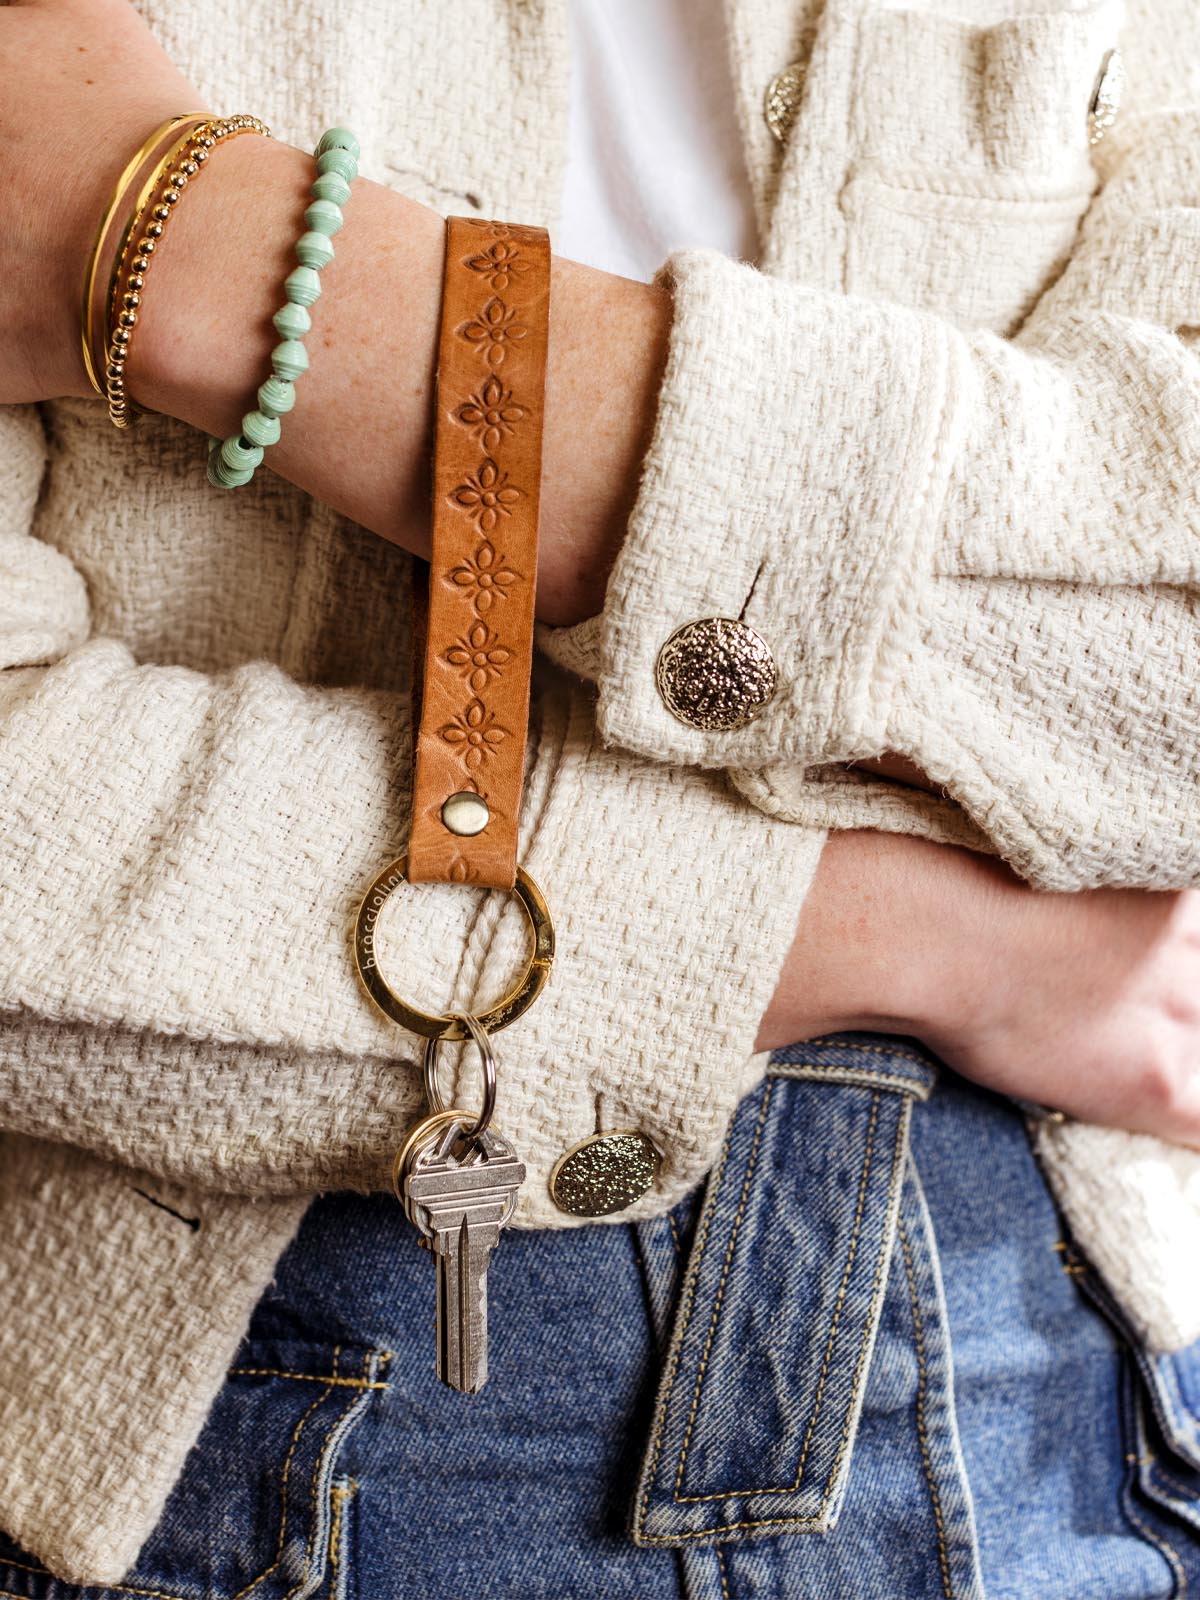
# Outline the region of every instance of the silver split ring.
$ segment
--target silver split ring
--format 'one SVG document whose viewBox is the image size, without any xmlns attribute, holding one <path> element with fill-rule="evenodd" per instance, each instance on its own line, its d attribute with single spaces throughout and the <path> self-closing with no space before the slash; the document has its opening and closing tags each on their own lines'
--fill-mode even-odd
<svg viewBox="0 0 1200 1600">
<path fill-rule="evenodd" d="M 475 1124 L 464 1132 L 467 1139 L 476 1139 L 489 1127 L 495 1109 L 497 1077 L 495 1055 L 489 1035 L 476 1016 L 466 1013 L 453 1012 L 448 1014 L 464 1023 L 480 1052 L 484 1087 L 482 1106 Z M 426 1099 L 431 1112 L 438 1113 L 448 1109 L 448 1103 L 442 1095 L 438 1082 L 437 1059 L 443 1035 L 427 1037 L 423 1062 L 423 1074 Z"/>
</svg>

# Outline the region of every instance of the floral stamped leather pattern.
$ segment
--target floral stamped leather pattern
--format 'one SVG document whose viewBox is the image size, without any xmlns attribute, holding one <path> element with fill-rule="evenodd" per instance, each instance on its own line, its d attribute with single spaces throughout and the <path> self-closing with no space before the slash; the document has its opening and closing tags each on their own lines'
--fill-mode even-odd
<svg viewBox="0 0 1200 1600">
<path fill-rule="evenodd" d="M 410 881 L 458 882 L 512 889 L 516 879 L 518 822 L 523 783 L 532 661 L 544 388 L 548 341 L 550 259 L 549 238 L 543 229 L 451 217 L 446 226 L 446 259 L 435 407 L 432 546 L 427 597 L 414 585 L 414 702 L 417 725 L 414 752 L 413 812 L 407 871 Z M 488 803 L 489 821 L 478 835 L 456 836 L 443 822 L 442 807 L 451 794 L 474 791 Z"/>
</svg>

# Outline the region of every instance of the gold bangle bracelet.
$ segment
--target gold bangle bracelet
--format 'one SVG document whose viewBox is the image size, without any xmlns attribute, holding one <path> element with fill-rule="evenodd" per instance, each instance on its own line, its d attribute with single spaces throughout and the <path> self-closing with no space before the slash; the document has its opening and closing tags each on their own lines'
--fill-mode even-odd
<svg viewBox="0 0 1200 1600">
<path fill-rule="evenodd" d="M 132 241 L 140 229 L 145 212 L 165 174 L 171 170 L 172 164 L 189 145 L 212 126 L 214 119 L 208 115 L 192 114 L 180 121 L 165 148 L 157 152 L 152 163 L 141 171 L 142 182 L 121 230 L 108 279 L 102 314 L 98 319 L 102 368 L 107 366 L 112 346 L 112 334 L 117 325 L 119 284 Z M 107 377 L 101 379 L 106 397 L 111 399 Z"/>
<path fill-rule="evenodd" d="M 181 119 L 182 135 L 176 128 L 166 149 L 160 152 L 144 178 L 128 211 L 113 260 L 104 307 L 102 323 L 104 342 L 102 393 L 108 404 L 110 418 L 118 428 L 128 426 L 131 417 L 142 411 L 125 400 L 123 371 L 114 374 L 114 365 L 123 368 L 144 281 L 144 272 L 130 272 L 123 291 L 130 303 L 120 308 L 127 319 L 120 324 L 118 308 L 123 272 L 132 242 L 146 212 L 179 157 L 190 155 L 196 142 L 203 139 L 218 119 L 197 115 Z M 151 218 L 157 233 L 152 239 L 147 233 L 138 243 L 150 246 L 145 256 L 146 263 L 164 229 L 162 219 Z M 115 338 L 119 327 L 124 329 L 124 338 Z"/>
<path fill-rule="evenodd" d="M 105 393 L 100 376 L 104 341 L 108 336 L 107 315 L 102 325 L 96 314 L 96 287 L 102 264 L 110 254 L 109 246 L 120 215 L 124 196 L 149 161 L 157 167 L 164 142 L 177 136 L 177 129 L 187 121 L 204 121 L 203 114 L 178 114 L 165 120 L 151 133 L 127 163 L 117 180 L 96 231 L 85 268 L 82 303 L 81 332 L 83 359 L 88 378 L 97 394 L 103 399 Z M 110 303 L 117 269 L 115 251 L 112 256 L 114 264 L 107 277 Z"/>
<path fill-rule="evenodd" d="M 240 115 L 229 118 L 205 119 L 171 146 L 142 187 L 123 234 L 116 261 L 108 310 L 108 341 L 104 372 L 104 390 L 111 422 L 124 430 L 144 410 L 127 396 L 125 386 L 125 365 L 138 317 L 141 295 L 155 250 L 186 186 L 202 170 L 213 148 L 224 140 L 251 132 L 270 137 L 270 129 L 256 117 Z M 122 268 L 129 255 L 129 270 L 122 278 Z M 150 212 L 143 231 L 141 224 L 149 206 Z"/>
</svg>

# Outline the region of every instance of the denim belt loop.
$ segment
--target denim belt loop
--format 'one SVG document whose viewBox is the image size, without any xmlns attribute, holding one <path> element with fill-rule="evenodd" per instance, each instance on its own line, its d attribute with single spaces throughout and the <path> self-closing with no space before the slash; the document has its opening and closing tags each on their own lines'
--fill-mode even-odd
<svg viewBox="0 0 1200 1600">
<path fill-rule="evenodd" d="M 742 1100 L 707 1188 L 680 1296 L 633 1515 L 633 1536 L 640 1545 L 680 1545 L 831 1529 L 841 1504 L 896 1232 L 912 1103 L 929 1097 L 937 1068 L 915 1043 L 843 1034 L 774 1051 L 761 1089 Z"/>
</svg>

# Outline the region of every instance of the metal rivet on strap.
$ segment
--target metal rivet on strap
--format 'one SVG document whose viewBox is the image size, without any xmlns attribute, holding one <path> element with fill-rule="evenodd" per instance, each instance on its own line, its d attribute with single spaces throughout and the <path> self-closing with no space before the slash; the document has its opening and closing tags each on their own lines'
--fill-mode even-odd
<svg viewBox="0 0 1200 1600">
<path fill-rule="evenodd" d="M 560 1156 L 551 1172 L 549 1182 L 551 1197 L 560 1210 L 576 1216 L 599 1217 L 627 1209 L 648 1192 L 655 1181 L 660 1160 L 659 1152 L 648 1136 L 635 1130 L 592 1135 Z"/>
<path fill-rule="evenodd" d="M 448 831 L 461 836 L 475 836 L 483 830 L 490 819 L 490 809 L 482 796 L 472 791 L 458 791 L 447 798 L 441 808 L 441 818 Z"/>
<path fill-rule="evenodd" d="M 736 618 L 712 617 L 692 621 L 678 628 L 661 647 L 655 667 L 656 686 L 669 711 L 681 722 L 709 731 L 730 731 L 751 722 L 771 699 L 776 686 L 776 669 L 768 644 L 753 628 Z"/>
</svg>

